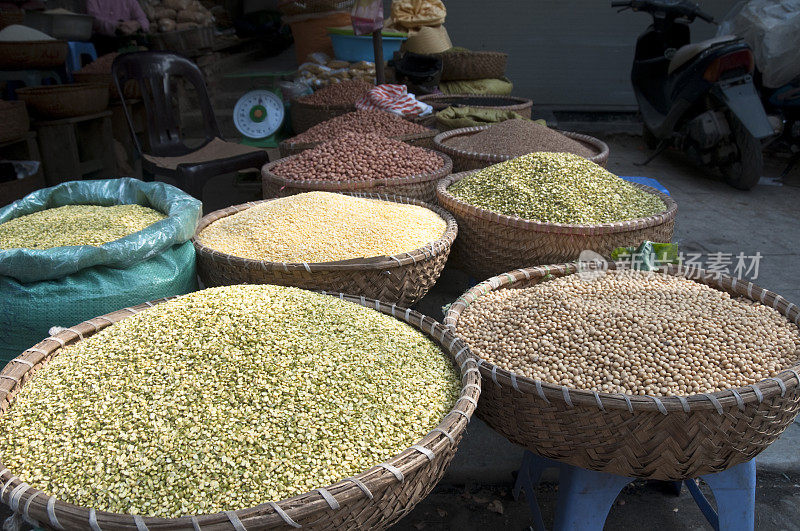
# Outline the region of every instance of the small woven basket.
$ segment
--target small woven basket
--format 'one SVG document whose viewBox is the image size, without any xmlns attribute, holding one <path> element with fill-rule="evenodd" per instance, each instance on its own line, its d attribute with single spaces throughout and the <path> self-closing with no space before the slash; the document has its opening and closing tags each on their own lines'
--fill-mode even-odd
<svg viewBox="0 0 800 531">
<path fill-rule="evenodd" d="M 383 463 L 329 486 L 282 501 L 265 503 L 252 508 L 207 515 L 169 519 L 104 512 L 63 502 L 31 487 L 0 463 L 0 500 L 19 515 L 35 523 L 35 527 L 76 530 L 117 529 L 139 530 L 148 529 L 192 531 L 199 528 L 220 530 L 305 528 L 310 529 L 383 529 L 389 527 L 411 511 L 430 492 L 445 473 L 469 422 L 480 394 L 480 378 L 474 361 L 465 345 L 444 326 L 431 319 L 411 310 L 400 311 L 395 306 L 376 301 L 339 294 L 342 299 L 390 314 L 421 331 L 450 355 L 461 376 L 462 388 L 459 400 L 436 428 L 411 447 Z M 62 347 L 91 336 L 109 326 L 167 300 L 163 299 L 88 320 L 39 343 L 9 363 L 0 375 L 0 415 L 4 414 L 20 390 L 36 371 L 60 353 Z"/>
<path fill-rule="evenodd" d="M 97 72 L 85 72 L 77 71 L 72 74 L 76 83 L 98 83 L 107 84 L 109 91 L 109 97 L 111 101 L 117 101 L 121 100 L 111 73 Z M 128 80 L 125 84 L 123 90 L 126 99 L 141 99 L 141 93 L 138 85 L 135 80 Z"/>
<path fill-rule="evenodd" d="M 588 469 L 626 476 L 673 481 L 719 472 L 753 458 L 775 440 L 792 422 L 800 410 L 799 364 L 748 387 L 685 397 L 660 397 L 599 393 L 542 382 L 512 373 L 480 359 L 479 368 L 485 383 L 477 415 L 505 437 L 539 455 Z M 476 300 L 488 292 L 503 288 L 522 288 L 535 285 L 549 275 L 559 277 L 575 273 L 577 269 L 573 263 L 511 271 L 482 282 L 465 293 L 450 308 L 443 322 L 453 330 L 464 311 Z M 771 306 L 796 324 L 800 324 L 800 308 L 780 296 L 747 282 L 694 270 L 672 266 L 665 269 L 668 274 L 685 277 L 717 289 Z"/>
<path fill-rule="evenodd" d="M 1 30 L 8 26 L 16 24 L 23 24 L 24 20 L 24 15 L 25 11 L 23 9 L 13 8 L 0 8 L 0 30 Z"/>
<path fill-rule="evenodd" d="M 0 69 L 16 70 L 33 69 L 47 69 L 60 67 L 64 65 L 68 52 L 68 45 L 66 41 L 51 40 L 47 41 L 26 41 L 22 42 L 10 41 L 0 41 Z"/>
<path fill-rule="evenodd" d="M 442 59 L 441 81 L 487 79 L 504 77 L 507 64 L 508 54 L 500 52 L 488 51 L 458 51 L 435 54 Z"/>
<path fill-rule="evenodd" d="M 459 226 L 459 237 L 453 247 L 453 258 L 460 267 L 477 278 L 486 278 L 509 270 L 545 264 L 569 262 L 577 259 L 583 250 L 592 250 L 608 258 L 617 247 L 639 245 L 642 241 L 671 242 L 673 234 L 677 205 L 669 196 L 647 186 L 631 183 L 635 187 L 657 196 L 665 203 L 665 211 L 650 217 L 595 225 L 577 225 L 538 222 L 499 214 L 465 203 L 448 192 L 448 187 L 474 172 L 462 172 L 445 177 L 437 185 L 437 196 L 440 205 L 454 215 Z"/>
<path fill-rule="evenodd" d="M 25 137 L 30 129 L 30 122 L 24 101 L 4 101 L 0 100 L 0 123 L 4 125 L 0 129 L 0 143 L 3 143 L 18 140 Z"/>
<path fill-rule="evenodd" d="M 521 115 L 526 118 L 531 118 L 532 106 L 532 100 L 515 96 L 487 95 L 456 94 L 452 95 L 435 94 L 419 96 L 418 99 L 430 105 L 434 108 L 434 112 L 440 111 L 452 106 L 457 107 L 464 107 L 483 108 L 506 111 L 512 111 Z"/>
<path fill-rule="evenodd" d="M 16 92 L 19 98 L 24 101 L 31 112 L 38 117 L 44 119 L 60 119 L 95 114 L 105 110 L 109 103 L 109 89 L 107 85 L 102 83 L 72 83 L 74 84 L 19 88 Z"/>
<path fill-rule="evenodd" d="M 336 11 L 349 11 L 355 2 L 355 0 L 282 0 L 278 2 L 278 9 L 284 15 L 298 15 Z"/>
<path fill-rule="evenodd" d="M 414 146 L 430 149 L 434 149 L 434 138 L 439 131 L 432 129 L 427 132 L 389 137 L 401 141 Z M 292 143 L 289 139 L 279 143 L 279 149 L 281 157 L 286 157 L 297 154 L 308 149 L 318 146 L 323 141 L 300 143 Z"/>
<path fill-rule="evenodd" d="M 516 157 L 507 155 L 471 152 L 453 147 L 447 143 L 455 137 L 472 135 L 491 127 L 489 124 L 485 126 L 460 128 L 440 133 L 433 138 L 434 149 L 446 154 L 453 160 L 453 172 L 460 172 L 481 169 Z M 577 141 L 593 150 L 595 154 L 587 159 L 605 167 L 609 156 L 609 149 L 608 145 L 596 138 L 586 135 L 565 131 L 559 131 L 562 135 Z"/>
<path fill-rule="evenodd" d="M 322 180 L 299 180 L 287 179 L 272 173 L 272 168 L 292 157 L 280 159 L 267 164 L 262 169 L 262 189 L 264 198 L 282 197 L 312 191 L 377 193 L 401 196 L 435 204 L 437 182 L 451 173 L 452 169 L 452 162 L 449 157 L 433 150 L 442 160 L 442 166 L 435 172 L 413 176 L 384 179 L 342 181 Z"/>
<path fill-rule="evenodd" d="M 301 133 L 320 123 L 324 122 L 333 118 L 356 110 L 355 105 L 313 105 L 302 102 L 298 100 L 292 100 L 290 104 L 289 110 L 292 128 L 295 134 Z"/>
<path fill-rule="evenodd" d="M 444 210 L 420 201 L 400 197 L 375 194 L 346 194 L 354 196 L 422 206 L 435 212 L 447 222 L 447 228 L 439 239 L 422 248 L 398 255 L 356 259 L 337 262 L 313 263 L 279 263 L 242 258 L 226 254 L 207 247 L 200 242 L 197 235 L 210 224 L 220 219 L 270 200 L 266 200 L 234 206 L 210 213 L 201 220 L 193 241 L 197 254 L 198 274 L 206 286 L 232 285 L 245 283 L 254 284 L 274 284 L 308 289 L 341 292 L 375 299 L 407 307 L 421 299 L 438 279 L 447 260 L 451 246 L 457 235 L 457 225 L 454 218 Z"/>
</svg>

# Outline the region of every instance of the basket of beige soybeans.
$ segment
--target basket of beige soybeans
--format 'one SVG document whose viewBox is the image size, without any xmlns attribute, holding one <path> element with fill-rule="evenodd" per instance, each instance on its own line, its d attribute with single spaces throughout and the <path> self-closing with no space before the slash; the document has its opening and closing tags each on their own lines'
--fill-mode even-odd
<svg viewBox="0 0 800 531">
<path fill-rule="evenodd" d="M 800 408 L 800 308 L 780 296 L 745 281 L 676 266 L 645 272 L 622 267 L 605 272 L 579 270 L 575 264 L 536 267 L 512 271 L 478 284 L 451 305 L 444 322 L 469 345 L 478 362 L 484 385 L 477 415 L 511 441 L 539 455 L 588 469 L 627 476 L 664 480 L 678 480 L 718 472 L 753 458 L 771 443 L 792 423 Z"/>
<path fill-rule="evenodd" d="M 198 274 L 206 286 L 214 286 L 247 283 L 264 283 L 302 287 L 308 289 L 340 292 L 372 298 L 406 307 L 421 299 L 435 283 L 444 267 L 457 231 L 455 219 L 444 210 L 417 200 L 397 196 L 374 194 L 343 194 L 316 191 L 239 205 L 210 213 L 201 220 L 194 241 L 198 259 Z"/>
<path fill-rule="evenodd" d="M 25 520 L 40 528 L 77 530 L 104 529 L 221 530 L 306 528 L 311 529 L 386 529 L 405 515 L 434 488 L 452 459 L 480 396 L 480 379 L 476 365 L 464 344 L 442 325 L 413 311 L 397 311 L 388 304 L 345 295 L 330 296 L 287 286 L 239 285 L 211 288 L 168 300 L 156 301 L 93 318 L 42 341 L 11 362 L 0 375 L 0 501 L 12 509 L 11 528 Z"/>
</svg>

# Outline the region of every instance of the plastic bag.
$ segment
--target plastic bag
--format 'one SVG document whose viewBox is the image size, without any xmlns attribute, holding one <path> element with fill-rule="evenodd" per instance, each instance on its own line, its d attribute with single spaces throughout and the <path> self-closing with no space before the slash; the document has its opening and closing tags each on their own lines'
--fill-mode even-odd
<svg viewBox="0 0 800 531">
<path fill-rule="evenodd" d="M 61 247 L 41 250 L 29 249 L 13 249 L 0 252 L 0 275 L 14 278 L 21 282 L 32 282 L 61 278 L 87 268 L 100 265 L 119 268 L 129 267 L 154 256 L 175 245 L 188 241 L 194 234 L 202 209 L 202 203 L 175 187 L 164 183 L 155 182 L 147 183 L 131 178 L 88 181 L 72 181 L 36 191 L 6 207 L 0 208 L 0 223 L 28 214 L 47 209 L 72 204 L 91 204 L 105 206 L 121 204 L 139 204 L 165 213 L 168 217 L 141 231 L 98 247 L 88 246 Z"/>
<path fill-rule="evenodd" d="M 188 293 L 197 289 L 194 248 L 191 240 L 201 213 L 202 203 L 172 186 L 162 183 L 146 183 L 133 179 L 125 179 L 69 182 L 35 192 L 0 210 L 0 223 L 25 214 L 69 204 L 94 204 L 108 206 L 118 204 L 139 204 L 164 212 L 168 217 L 136 233 L 98 247 L 86 246 L 61 247 L 42 250 L 18 249 L 0 251 L 0 359 L 9 360 L 46 337 L 50 326 L 70 326 L 100 315 L 155 299 Z"/>
<path fill-rule="evenodd" d="M 357 0 L 351 11 L 351 20 L 353 29 L 355 35 L 367 35 L 382 29 L 384 20 L 383 11 L 383 4 L 382 0 Z"/>
<path fill-rule="evenodd" d="M 743 38 L 753 49 L 756 65 L 761 72 L 764 86 L 771 88 L 778 88 L 788 83 L 800 75 L 800 0 L 752 0 L 744 4 L 736 4 L 719 28 L 718 35 L 732 33 Z"/>
<path fill-rule="evenodd" d="M 424 26 L 438 26 L 444 23 L 446 16 L 446 9 L 443 3 L 439 0 L 393 0 L 391 7 L 391 17 L 393 26 L 400 27 L 411 30 Z"/>
</svg>

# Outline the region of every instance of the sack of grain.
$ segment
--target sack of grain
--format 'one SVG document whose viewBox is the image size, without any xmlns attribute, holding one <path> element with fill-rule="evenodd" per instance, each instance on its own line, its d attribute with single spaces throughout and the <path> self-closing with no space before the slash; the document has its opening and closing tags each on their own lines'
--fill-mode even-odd
<svg viewBox="0 0 800 531">
<path fill-rule="evenodd" d="M 37 191 L 0 210 L 0 244 L 7 240 L 12 248 L 0 249 L 0 330 L 0 366 L 48 334 L 51 326 L 71 326 L 94 316 L 159 298 L 187 293 L 197 289 L 194 248 L 190 241 L 201 213 L 201 203 L 173 186 L 162 183 L 147 183 L 134 179 L 133 178 L 69 182 Z M 82 237 L 126 234 L 132 220 L 120 217 L 118 222 L 92 224 L 87 223 L 88 215 L 83 212 L 82 219 L 64 220 L 57 231 L 52 230 L 52 222 L 48 220 L 44 237 L 36 238 L 36 244 L 25 243 L 25 238 L 36 231 L 35 215 L 28 223 L 21 223 L 22 217 L 66 206 L 79 204 L 106 207 L 120 205 L 140 205 L 156 211 L 160 220 L 136 232 L 102 244 L 103 238 L 89 245 L 67 245 L 69 241 L 51 241 L 59 247 L 48 248 L 48 239 L 67 238 L 84 224 Z"/>
</svg>

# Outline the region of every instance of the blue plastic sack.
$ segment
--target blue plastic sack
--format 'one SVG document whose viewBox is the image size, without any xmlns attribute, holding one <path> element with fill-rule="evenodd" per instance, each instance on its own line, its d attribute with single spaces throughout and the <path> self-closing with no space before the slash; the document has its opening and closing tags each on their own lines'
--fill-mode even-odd
<svg viewBox="0 0 800 531">
<path fill-rule="evenodd" d="M 137 204 L 158 210 L 168 217 L 136 233 L 98 247 L 88 246 L 61 247 L 42 250 L 18 249 L 0 251 L 0 366 L 47 336 L 51 326 L 70 326 L 99 315 L 155 299 L 188 293 L 197 289 L 194 246 L 190 241 L 201 214 L 202 203 L 176 188 L 164 183 L 146 183 L 131 178 L 107 180 L 69 182 L 38 191 L 0 210 L 0 223 L 29 213 L 70 204 L 91 204 L 107 206 L 119 204 Z"/>
</svg>

